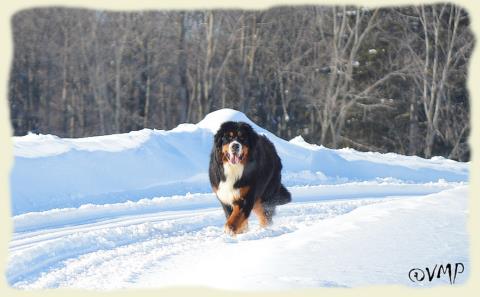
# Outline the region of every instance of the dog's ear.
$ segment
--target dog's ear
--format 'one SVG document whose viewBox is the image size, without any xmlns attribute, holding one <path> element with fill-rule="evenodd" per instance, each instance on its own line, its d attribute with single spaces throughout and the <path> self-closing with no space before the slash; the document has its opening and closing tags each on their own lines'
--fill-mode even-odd
<svg viewBox="0 0 480 297">
<path fill-rule="evenodd" d="M 216 148 L 220 148 L 222 143 L 223 130 L 221 129 L 220 128 L 214 136 L 214 147 Z"/>
<path fill-rule="evenodd" d="M 216 163 L 218 164 L 222 164 L 222 150 L 218 147 L 215 146 L 212 151 L 212 156 Z"/>
<path fill-rule="evenodd" d="M 214 143 L 212 149 L 212 153 L 211 157 L 213 161 L 214 159 L 216 163 L 221 164 L 222 162 L 222 153 L 221 149 L 222 143 L 222 138 L 224 131 L 220 128 L 214 136 Z"/>
</svg>

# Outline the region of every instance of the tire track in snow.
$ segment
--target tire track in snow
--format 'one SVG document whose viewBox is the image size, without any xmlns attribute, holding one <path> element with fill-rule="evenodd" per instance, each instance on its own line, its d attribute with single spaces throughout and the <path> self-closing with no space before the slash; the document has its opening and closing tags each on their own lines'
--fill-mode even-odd
<svg viewBox="0 0 480 297">
<path fill-rule="evenodd" d="M 64 287 L 99 288 L 104 289 L 128 287 L 135 283 L 135 279 L 151 267 L 160 267 L 164 265 L 166 270 L 169 262 L 177 256 L 187 253 L 192 249 L 208 249 L 208 245 L 220 242 L 234 244 L 239 241 L 259 240 L 292 232 L 315 223 L 323 219 L 345 214 L 360 206 L 392 200 L 388 198 L 374 198 L 370 199 L 340 200 L 317 202 L 298 202 L 279 207 L 273 226 L 266 229 L 259 229 L 257 220 L 252 216 L 250 231 L 234 239 L 223 234 L 224 215 L 219 208 L 210 208 L 191 211 L 174 211 L 123 217 L 83 225 L 67 226 L 46 230 L 14 234 L 10 247 L 10 257 L 7 273 L 8 282 L 15 288 L 49 288 Z"/>
</svg>

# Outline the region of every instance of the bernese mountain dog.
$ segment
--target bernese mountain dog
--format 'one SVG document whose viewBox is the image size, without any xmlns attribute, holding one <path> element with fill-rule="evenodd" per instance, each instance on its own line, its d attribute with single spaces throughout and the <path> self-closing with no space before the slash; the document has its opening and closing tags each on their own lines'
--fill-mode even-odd
<svg viewBox="0 0 480 297">
<path fill-rule="evenodd" d="M 248 227 L 248 218 L 252 210 L 257 216 L 262 227 L 270 225 L 277 205 L 282 205 L 291 201 L 291 196 L 287 189 L 281 184 L 281 174 L 282 164 L 273 144 L 265 136 L 257 134 L 250 125 L 244 122 L 237 122 L 229 121 L 223 123 L 214 137 L 214 143 L 211 153 L 209 167 L 209 175 L 211 186 L 222 206 L 227 220 L 224 229 L 227 234 L 233 235 L 245 232 Z"/>
</svg>

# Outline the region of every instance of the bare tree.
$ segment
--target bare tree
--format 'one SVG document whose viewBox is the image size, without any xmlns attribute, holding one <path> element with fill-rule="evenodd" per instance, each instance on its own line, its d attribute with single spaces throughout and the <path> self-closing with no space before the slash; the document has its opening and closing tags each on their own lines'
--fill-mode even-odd
<svg viewBox="0 0 480 297">
<path fill-rule="evenodd" d="M 389 151 L 425 156 L 442 155 L 461 160 L 469 159 L 468 135 L 470 131 L 468 95 L 466 84 L 468 64 L 474 43 L 467 13 L 460 7 L 449 4 L 371 9 L 349 6 L 316 6 L 278 7 L 261 11 L 223 10 L 124 12 L 116 12 L 55 8 L 24 10 L 13 18 L 15 48 L 9 90 L 12 123 L 17 136 L 29 131 L 74 137 L 125 132 L 145 127 L 167 129 L 184 122 L 197 122 L 214 109 L 229 107 L 245 112 L 251 119 L 285 139 L 301 134 L 309 141 L 335 148 L 348 145 L 360 150 Z"/>
<path fill-rule="evenodd" d="M 444 4 L 427 7 L 423 5 L 415 9 L 422 28 L 421 35 L 418 36 L 424 42 L 424 46 L 420 52 L 414 44 L 407 44 L 417 63 L 417 67 L 423 70 L 415 71 L 414 75 L 418 86 L 421 86 L 421 105 L 426 117 L 426 133 L 424 153 L 427 158 L 432 156 L 433 147 L 436 136 L 442 136 L 439 127 L 439 122 L 441 111 L 445 104 L 445 89 L 453 61 L 454 48 L 459 48 L 458 41 L 458 30 L 461 14 L 462 12 L 460 8 L 450 4 Z M 445 18 L 449 19 L 447 24 Z"/>
</svg>

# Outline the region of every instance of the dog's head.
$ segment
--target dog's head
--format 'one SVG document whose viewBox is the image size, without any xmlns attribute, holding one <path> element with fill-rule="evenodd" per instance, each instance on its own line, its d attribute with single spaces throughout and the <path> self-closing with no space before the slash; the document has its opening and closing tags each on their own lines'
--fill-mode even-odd
<svg viewBox="0 0 480 297">
<path fill-rule="evenodd" d="M 231 164 L 244 164 L 248 159 L 250 153 L 256 142 L 257 135 L 250 125 L 244 122 L 237 122 L 229 121 L 223 123 L 217 132 L 214 137 L 214 144 L 217 155 L 223 163 L 228 162 Z"/>
</svg>

